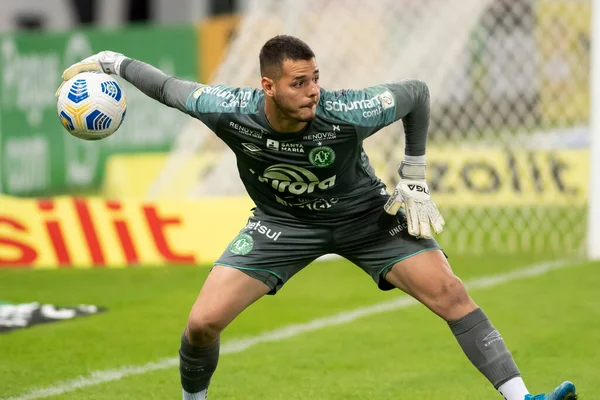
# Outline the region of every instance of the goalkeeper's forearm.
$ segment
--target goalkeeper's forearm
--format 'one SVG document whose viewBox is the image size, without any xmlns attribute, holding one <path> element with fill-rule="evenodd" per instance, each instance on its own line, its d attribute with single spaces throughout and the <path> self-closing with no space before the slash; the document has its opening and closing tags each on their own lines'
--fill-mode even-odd
<svg viewBox="0 0 600 400">
<path fill-rule="evenodd" d="M 160 70 L 146 63 L 125 57 L 120 66 L 119 75 L 150 97 L 170 107 L 176 108 L 186 113 L 186 102 L 190 94 L 200 86 L 195 82 L 182 80 L 166 74 Z"/>
<path fill-rule="evenodd" d="M 425 155 L 430 115 L 430 94 L 428 86 L 425 82 L 415 79 L 411 79 L 384 85 L 394 94 L 396 105 L 396 110 L 395 121 L 402 119 L 405 133 L 405 156 L 418 157 Z"/>
<path fill-rule="evenodd" d="M 405 156 L 416 158 L 420 157 L 424 159 L 427 138 L 429 126 L 430 112 L 430 95 L 428 86 L 425 82 L 417 80 L 407 81 L 404 87 L 407 91 L 412 102 L 409 112 L 402 118 L 405 132 Z"/>
</svg>

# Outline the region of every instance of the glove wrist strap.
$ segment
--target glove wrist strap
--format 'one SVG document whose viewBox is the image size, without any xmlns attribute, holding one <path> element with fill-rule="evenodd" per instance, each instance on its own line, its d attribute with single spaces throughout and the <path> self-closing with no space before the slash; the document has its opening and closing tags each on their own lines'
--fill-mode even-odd
<svg viewBox="0 0 600 400">
<path fill-rule="evenodd" d="M 398 169 L 398 173 L 401 178 L 405 178 L 419 180 L 425 180 L 426 174 L 425 155 L 421 156 L 415 156 L 405 155 L 404 159 L 401 163 Z"/>
<path fill-rule="evenodd" d="M 407 155 L 405 154 L 404 158 L 404 162 L 411 164 L 425 164 L 425 155 L 419 156 L 415 156 Z"/>
<path fill-rule="evenodd" d="M 114 71 L 116 75 L 121 76 L 120 73 L 120 68 L 121 64 L 125 59 L 126 57 L 122 55 L 120 55 L 116 57 L 114 62 L 113 65 Z"/>
</svg>

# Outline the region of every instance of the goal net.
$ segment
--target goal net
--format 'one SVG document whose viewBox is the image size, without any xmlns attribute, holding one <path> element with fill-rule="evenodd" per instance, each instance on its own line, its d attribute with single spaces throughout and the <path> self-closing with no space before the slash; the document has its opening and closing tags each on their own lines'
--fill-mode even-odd
<svg viewBox="0 0 600 400">
<path fill-rule="evenodd" d="M 591 23 L 591 0 L 308 0 L 256 0 L 250 2 L 231 41 L 226 58 L 209 83 L 256 87 L 259 83 L 258 56 L 260 47 L 272 36 L 283 33 L 298 36 L 314 49 L 320 69 L 322 86 L 327 89 L 358 88 L 380 83 L 413 78 L 426 80 L 431 92 L 432 110 L 427 153 L 428 179 L 433 198 L 447 218 L 447 229 L 438 240 L 455 253 L 523 253 L 545 255 L 577 254 L 585 249 L 589 169 L 589 67 Z M 192 119 L 177 139 L 163 169 L 148 192 L 149 198 L 245 195 L 232 153 L 200 122 Z M 400 122 L 380 131 L 365 142 L 365 148 L 375 169 L 391 191 L 397 182 L 396 169 L 404 153 L 403 127 Z M 200 164 L 195 185 L 183 188 L 174 186 L 178 176 L 190 165 L 190 158 L 210 156 L 211 161 Z"/>
</svg>

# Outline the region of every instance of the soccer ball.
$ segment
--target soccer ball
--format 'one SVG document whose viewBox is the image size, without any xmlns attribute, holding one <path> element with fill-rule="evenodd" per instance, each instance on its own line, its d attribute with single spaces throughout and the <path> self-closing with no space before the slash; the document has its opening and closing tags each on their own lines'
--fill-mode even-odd
<svg viewBox="0 0 600 400">
<path fill-rule="evenodd" d="M 109 75 L 101 72 L 83 72 L 66 81 L 60 89 L 57 104 L 57 109 L 60 120 L 65 129 L 74 136 L 86 140 L 98 140 L 112 135 L 121 125 L 125 117 L 127 104 L 125 94 L 116 80 Z"/>
</svg>

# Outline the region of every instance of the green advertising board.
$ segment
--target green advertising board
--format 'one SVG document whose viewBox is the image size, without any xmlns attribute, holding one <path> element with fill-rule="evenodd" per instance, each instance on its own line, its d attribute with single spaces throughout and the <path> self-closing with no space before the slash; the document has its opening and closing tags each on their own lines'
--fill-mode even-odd
<svg viewBox="0 0 600 400">
<path fill-rule="evenodd" d="M 130 84 L 119 78 L 128 101 L 127 117 L 118 132 L 106 139 L 90 142 L 73 137 L 64 130 L 57 116 L 55 92 L 61 82 L 62 71 L 71 64 L 102 50 L 112 50 L 149 63 L 168 73 L 186 79 L 196 80 L 197 47 L 195 27 L 158 27 L 154 26 L 111 30 L 84 30 L 65 33 L 9 34 L 0 36 L 0 193 L 19 196 L 56 194 L 82 191 L 99 186 L 102 181 L 105 161 L 111 154 L 120 153 L 166 151 L 171 147 L 175 136 L 180 133 L 188 117 L 176 110 L 164 106 L 143 94 Z"/>
</svg>

